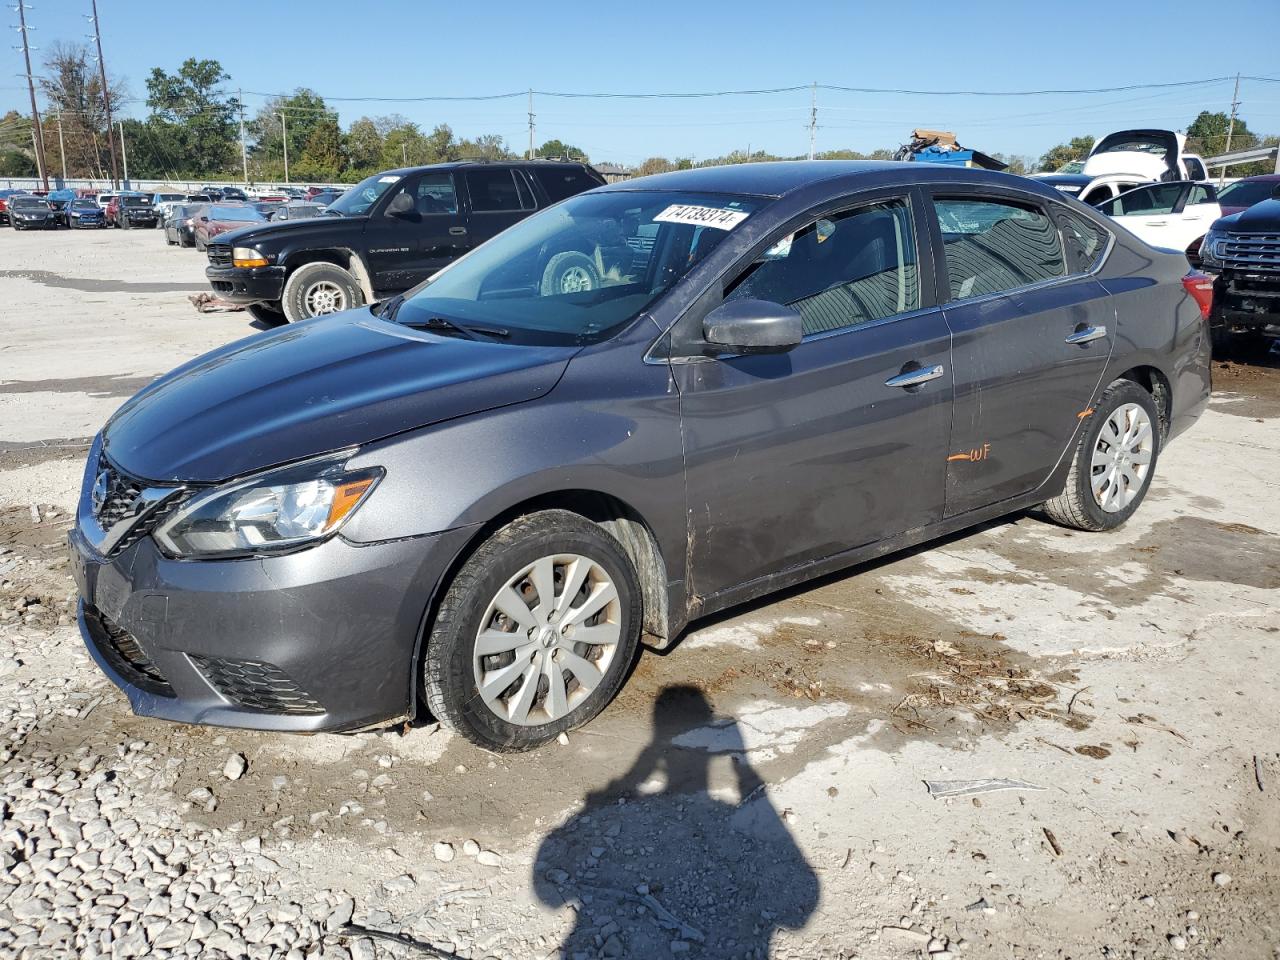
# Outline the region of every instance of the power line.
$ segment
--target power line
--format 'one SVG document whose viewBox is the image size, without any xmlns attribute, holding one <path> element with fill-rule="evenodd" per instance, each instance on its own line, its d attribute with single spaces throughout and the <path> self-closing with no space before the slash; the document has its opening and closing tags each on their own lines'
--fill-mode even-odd
<svg viewBox="0 0 1280 960">
<path fill-rule="evenodd" d="M 48 192 L 49 186 L 42 127 L 35 94 L 31 67 L 28 28 L 25 21 L 25 12 L 27 8 L 23 0 L 17 0 L 16 9 L 19 15 L 19 30 L 22 36 L 22 48 L 25 64 L 33 127 L 32 130 L 33 144 L 36 154 L 38 170 L 44 189 Z"/>
</svg>

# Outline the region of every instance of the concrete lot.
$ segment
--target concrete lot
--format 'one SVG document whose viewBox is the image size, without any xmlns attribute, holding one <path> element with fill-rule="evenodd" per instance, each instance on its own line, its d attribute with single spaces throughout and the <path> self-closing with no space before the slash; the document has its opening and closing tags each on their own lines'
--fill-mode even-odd
<svg viewBox="0 0 1280 960">
<path fill-rule="evenodd" d="M 1132 522 L 1114 535 L 1080 535 L 1020 515 L 701 624 L 664 656 L 645 652 L 619 701 L 567 743 L 520 757 L 489 756 L 427 723 L 407 731 L 311 738 L 182 727 L 137 718 L 80 650 L 62 545 L 89 437 L 125 397 L 179 361 L 254 331 L 244 313 L 199 315 L 185 298 L 204 289 L 201 256 L 165 246 L 160 232 L 0 233 L 0 956 L 422 957 L 412 946 L 336 934 L 347 919 L 464 957 L 912 957 L 1277 957 L 1280 953 L 1280 712 L 1280 360 L 1257 355 L 1215 365 L 1217 395 L 1201 422 L 1162 455 L 1153 491 Z M 924 782 L 1010 777 L 1041 788 L 935 800 Z"/>
</svg>

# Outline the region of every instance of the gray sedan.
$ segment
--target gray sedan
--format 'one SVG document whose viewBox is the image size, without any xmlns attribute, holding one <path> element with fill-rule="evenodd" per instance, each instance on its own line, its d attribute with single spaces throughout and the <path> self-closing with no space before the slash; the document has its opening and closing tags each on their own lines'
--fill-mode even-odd
<svg viewBox="0 0 1280 960">
<path fill-rule="evenodd" d="M 1077 530 L 1106 531 L 1127 521 L 1147 495 L 1162 447 L 1194 422 L 1209 401 L 1209 335 L 1181 255 L 1154 249 L 1060 192 L 1021 177 L 919 164 L 796 162 L 684 171 L 597 188 L 526 219 L 401 297 L 244 339 L 189 363 L 144 389 L 114 415 L 92 445 L 71 545 L 87 649 L 141 714 L 181 721 L 296 731 L 360 729 L 410 716 L 424 703 L 445 724 L 490 749 L 528 750 L 595 716 L 621 688 L 642 642 L 666 648 L 698 617 L 1028 507 Z"/>
</svg>

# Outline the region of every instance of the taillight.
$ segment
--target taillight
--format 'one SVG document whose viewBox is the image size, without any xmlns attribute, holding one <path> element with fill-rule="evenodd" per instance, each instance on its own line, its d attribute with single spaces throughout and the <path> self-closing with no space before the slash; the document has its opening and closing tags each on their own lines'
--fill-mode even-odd
<svg viewBox="0 0 1280 960">
<path fill-rule="evenodd" d="M 1200 271 L 1191 271 L 1182 280 L 1183 286 L 1196 302 L 1204 319 L 1209 318 L 1212 306 L 1213 290 L 1213 279 Z"/>
</svg>

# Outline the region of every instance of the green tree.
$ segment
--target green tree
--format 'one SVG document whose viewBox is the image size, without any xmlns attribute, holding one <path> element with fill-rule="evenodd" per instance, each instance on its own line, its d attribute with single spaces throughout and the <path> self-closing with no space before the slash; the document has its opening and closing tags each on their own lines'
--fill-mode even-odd
<svg viewBox="0 0 1280 960">
<path fill-rule="evenodd" d="M 36 176 L 37 169 L 33 156 L 16 149 L 6 148 L 0 148 L 0 177 L 21 177 Z"/>
<path fill-rule="evenodd" d="M 209 176 L 234 170 L 239 155 L 238 132 L 239 101 L 225 92 L 221 85 L 230 78 L 217 60 L 188 58 L 173 75 L 154 67 L 146 82 L 148 94 L 147 105 L 151 112 L 149 121 L 156 121 L 156 134 L 166 140 L 165 151 L 186 173 L 196 176 Z"/>
<path fill-rule="evenodd" d="M 249 125 L 249 131 L 254 141 L 251 153 L 254 179 L 275 180 L 283 179 L 284 167 L 284 132 L 288 134 L 288 154 L 291 176 L 300 179 L 317 179 L 308 170 L 304 155 L 311 139 L 318 127 L 327 126 L 332 129 L 337 127 L 337 117 L 318 93 L 306 88 L 298 88 L 289 96 L 270 98 L 260 109 Z M 334 164 L 334 174 L 340 165 Z"/>
<path fill-rule="evenodd" d="M 457 158 L 480 158 L 491 160 L 511 159 L 515 156 L 506 146 L 504 138 L 498 134 L 483 134 L 471 139 L 464 139 L 457 144 L 456 152 Z"/>
<path fill-rule="evenodd" d="M 374 121 L 367 117 L 361 117 L 350 125 L 344 139 L 344 147 L 346 158 L 346 172 L 354 179 L 360 179 L 377 171 L 383 147 L 383 135 Z"/>
<path fill-rule="evenodd" d="M 1096 139 L 1091 135 L 1080 135 L 1072 138 L 1067 142 L 1056 145 L 1042 155 L 1036 165 L 1038 170 L 1045 172 L 1052 172 L 1057 170 L 1065 164 L 1074 160 L 1083 160 L 1092 148 Z"/>
<path fill-rule="evenodd" d="M 579 147 L 567 144 L 558 139 L 552 139 L 543 143 L 535 152 L 535 156 L 546 158 L 558 158 L 587 159 L 587 153 Z"/>
<path fill-rule="evenodd" d="M 296 168 L 299 178 L 329 182 L 337 181 L 342 172 L 343 165 L 342 142 L 342 134 L 336 119 L 327 117 L 314 126 L 307 140 Z"/>
</svg>

